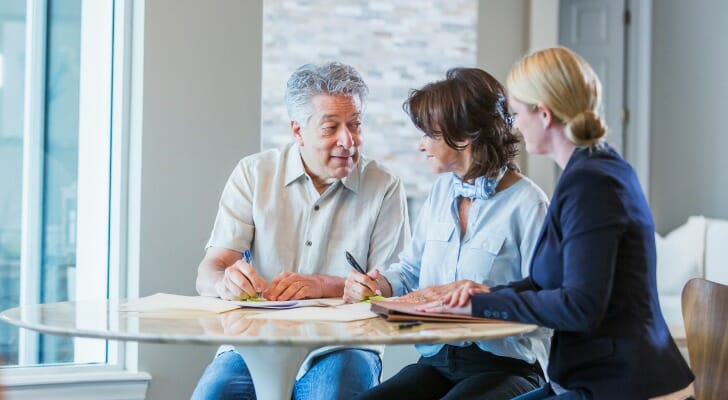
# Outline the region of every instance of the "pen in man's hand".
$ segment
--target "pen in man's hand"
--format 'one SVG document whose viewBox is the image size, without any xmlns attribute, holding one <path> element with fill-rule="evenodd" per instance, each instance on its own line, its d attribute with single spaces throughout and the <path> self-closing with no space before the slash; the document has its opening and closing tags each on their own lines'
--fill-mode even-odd
<svg viewBox="0 0 728 400">
<path fill-rule="evenodd" d="M 345 253 L 346 259 L 350 266 L 360 273 L 366 275 L 366 271 L 362 268 L 351 254 L 347 251 L 345 251 Z"/>
<path fill-rule="evenodd" d="M 243 259 L 246 263 L 251 264 L 251 254 L 249 249 L 246 249 L 243 253 Z M 259 291 L 256 293 L 258 298 L 262 298 L 262 292 Z"/>
</svg>

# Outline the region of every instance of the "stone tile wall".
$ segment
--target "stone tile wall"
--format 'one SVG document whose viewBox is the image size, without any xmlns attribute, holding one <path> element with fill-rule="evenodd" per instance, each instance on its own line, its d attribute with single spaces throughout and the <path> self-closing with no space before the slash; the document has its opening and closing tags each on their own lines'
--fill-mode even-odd
<svg viewBox="0 0 728 400">
<path fill-rule="evenodd" d="M 477 0 L 347 0 L 265 0 L 264 7 L 262 114 L 262 145 L 264 149 L 281 146 L 292 139 L 284 99 L 285 83 L 292 71 L 301 64 L 336 60 L 352 65 L 361 73 L 370 88 L 370 94 L 364 117 L 364 154 L 385 164 L 404 180 L 414 213 L 429 190 L 434 175 L 417 150 L 420 134 L 401 108 L 409 90 L 443 78 L 447 69 L 457 66 L 475 66 L 476 60 Z"/>
</svg>

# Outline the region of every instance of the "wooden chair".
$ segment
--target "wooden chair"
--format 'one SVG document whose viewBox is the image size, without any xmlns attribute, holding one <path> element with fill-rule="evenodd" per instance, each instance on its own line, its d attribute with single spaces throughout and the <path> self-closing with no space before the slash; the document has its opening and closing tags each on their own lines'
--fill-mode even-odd
<svg viewBox="0 0 728 400">
<path fill-rule="evenodd" d="M 703 400 L 725 398 L 728 394 L 728 333 L 728 286 L 695 277 L 686 283 L 682 292 L 682 308 L 689 356 L 691 367 L 696 376 L 694 384 L 696 399 Z"/>
</svg>

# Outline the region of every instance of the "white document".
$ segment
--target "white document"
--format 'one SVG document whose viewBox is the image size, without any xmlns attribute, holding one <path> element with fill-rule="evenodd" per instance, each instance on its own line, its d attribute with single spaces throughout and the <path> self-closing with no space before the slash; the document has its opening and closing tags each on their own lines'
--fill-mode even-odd
<svg viewBox="0 0 728 400">
<path fill-rule="evenodd" d="M 211 297 L 201 296 L 188 296 L 160 293 L 136 299 L 131 299 L 120 305 L 120 311 L 154 312 L 180 310 L 192 310 L 207 311 L 219 313 L 243 307 L 248 308 L 281 309 L 300 307 L 329 307 L 338 305 L 344 302 L 340 299 L 317 299 L 282 301 L 229 301 Z"/>
<path fill-rule="evenodd" d="M 377 314 L 370 311 L 370 303 L 361 302 L 359 303 L 349 304 L 332 307 L 305 307 L 276 311 L 266 312 L 248 316 L 245 318 L 254 319 L 291 320 L 308 320 L 345 322 L 361 320 L 373 318 L 377 318 Z"/>
<path fill-rule="evenodd" d="M 334 307 L 345 303 L 341 298 L 327 298 L 325 299 L 308 299 L 284 301 L 231 301 L 229 302 L 245 308 L 279 309 L 287 309 L 305 307 Z"/>
<path fill-rule="evenodd" d="M 201 296 L 188 296 L 160 293 L 136 299 L 131 299 L 120 305 L 120 311 L 157 312 L 161 311 L 180 310 L 194 310 L 209 311 L 218 313 L 240 308 L 237 304 L 217 298 Z"/>
</svg>

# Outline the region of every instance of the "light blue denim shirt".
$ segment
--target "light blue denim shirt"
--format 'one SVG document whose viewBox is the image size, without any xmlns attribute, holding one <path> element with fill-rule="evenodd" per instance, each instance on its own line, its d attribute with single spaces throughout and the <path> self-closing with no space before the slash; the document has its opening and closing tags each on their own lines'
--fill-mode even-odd
<svg viewBox="0 0 728 400">
<path fill-rule="evenodd" d="M 469 211 L 468 224 L 465 234 L 461 239 L 459 219 L 452 187 L 458 178 L 450 172 L 439 176 L 421 209 L 414 226 L 412 241 L 399 256 L 399 262 L 392 264 L 382 272 L 391 284 L 394 296 L 400 296 L 420 288 L 466 279 L 493 286 L 521 279 L 528 275 L 531 259 L 548 207 L 548 200 L 543 191 L 525 176 L 511 186 L 486 200 L 478 199 L 474 200 Z M 521 359 L 531 363 L 539 361 L 545 370 L 550 342 L 551 330 L 540 329 L 529 334 L 477 342 L 479 348 L 497 355 Z M 444 344 L 416 345 L 418 351 L 425 356 L 434 356 Z M 467 346 L 473 342 L 457 342 L 450 345 Z"/>
</svg>

